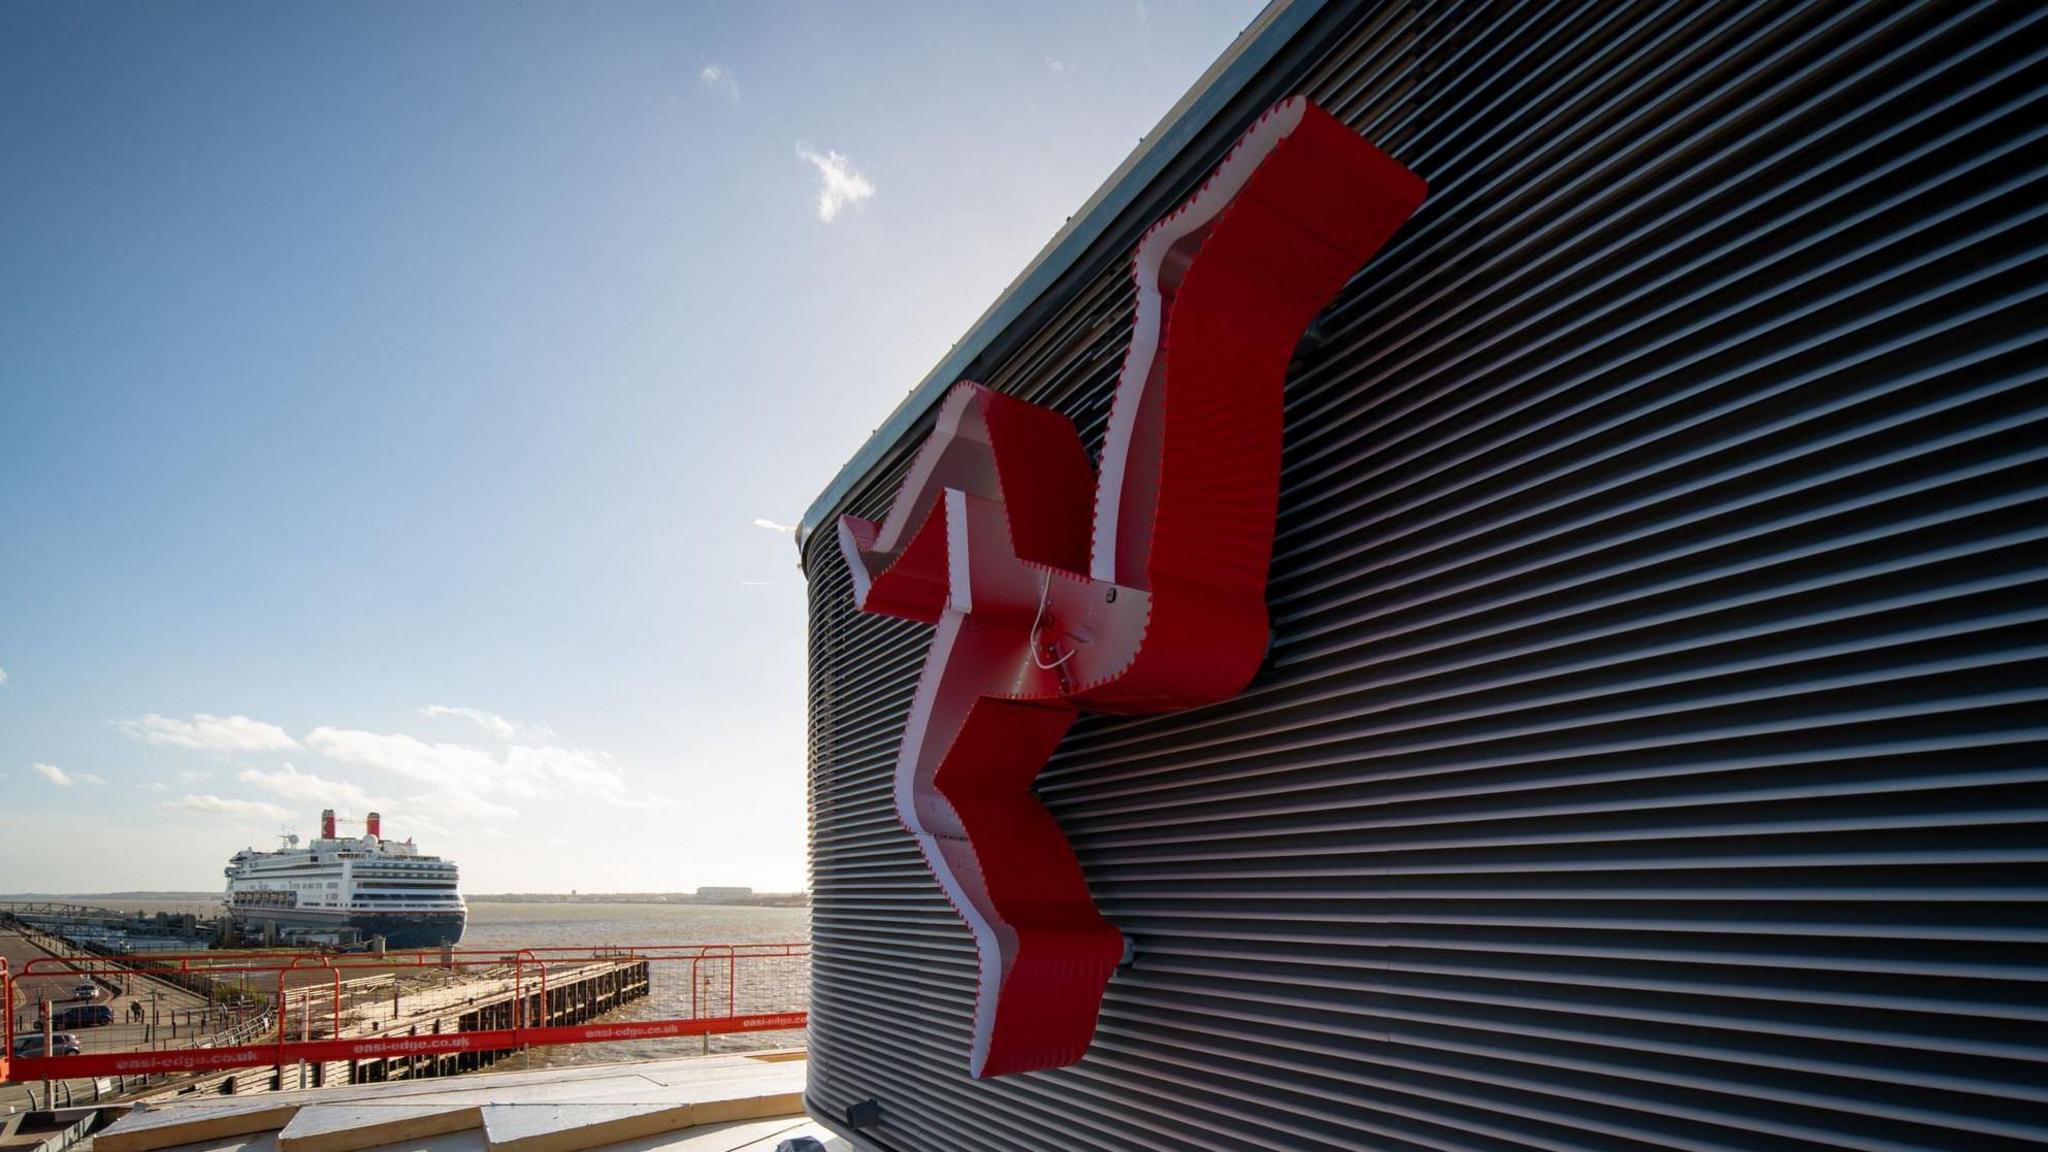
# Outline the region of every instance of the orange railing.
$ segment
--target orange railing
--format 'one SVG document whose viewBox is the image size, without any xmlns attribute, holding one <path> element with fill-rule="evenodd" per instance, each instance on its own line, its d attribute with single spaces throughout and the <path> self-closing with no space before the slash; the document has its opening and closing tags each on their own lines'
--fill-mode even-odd
<svg viewBox="0 0 2048 1152">
<path fill-rule="evenodd" d="M 807 1021 L 809 946 L 792 943 L 493 950 L 453 949 L 377 954 L 334 954 L 298 951 L 208 952 L 122 956 L 79 955 L 31 959 L 12 975 L 12 984 L 36 996 L 35 981 L 61 992 L 67 981 L 89 980 L 115 990 L 116 1027 L 62 1026 L 53 1029 L 77 1034 L 83 1050 L 78 1055 L 0 1056 L 0 1081 L 165 1073 L 474 1053 L 501 1053 L 523 1048 L 802 1029 Z M 5 961 L 0 961 L 0 988 L 8 1037 L 17 1035 Z M 165 994 L 169 994 L 169 1033 L 164 1032 Z M 48 1009 L 61 1022 L 68 1005 Z"/>
</svg>

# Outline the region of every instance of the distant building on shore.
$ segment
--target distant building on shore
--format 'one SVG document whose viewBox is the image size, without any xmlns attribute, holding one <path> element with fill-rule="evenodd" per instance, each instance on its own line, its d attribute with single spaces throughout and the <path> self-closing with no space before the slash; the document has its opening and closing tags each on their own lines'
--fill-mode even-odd
<svg viewBox="0 0 2048 1152">
<path fill-rule="evenodd" d="M 739 902 L 753 900 L 754 893 L 751 887 L 739 886 L 700 886 L 695 893 L 697 900 L 705 902 Z"/>
</svg>

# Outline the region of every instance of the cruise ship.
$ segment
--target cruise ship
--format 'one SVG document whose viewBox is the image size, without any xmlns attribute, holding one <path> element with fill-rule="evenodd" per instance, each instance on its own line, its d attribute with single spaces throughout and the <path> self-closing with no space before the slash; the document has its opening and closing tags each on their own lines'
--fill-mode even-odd
<svg viewBox="0 0 2048 1152">
<path fill-rule="evenodd" d="M 303 845 L 295 834 L 286 836 L 281 849 L 266 852 L 247 847 L 234 855 L 226 868 L 228 915 L 249 933 L 270 935 L 282 942 L 309 939 L 345 941 L 352 933 L 365 941 L 381 935 L 389 948 L 430 948 L 458 943 L 466 924 L 466 905 L 458 889 L 458 868 L 454 861 L 422 854 L 410 839 L 402 842 L 382 838 L 380 814 L 367 814 L 365 835 L 358 838 L 338 837 L 334 810 L 322 812 L 320 838 Z"/>
</svg>

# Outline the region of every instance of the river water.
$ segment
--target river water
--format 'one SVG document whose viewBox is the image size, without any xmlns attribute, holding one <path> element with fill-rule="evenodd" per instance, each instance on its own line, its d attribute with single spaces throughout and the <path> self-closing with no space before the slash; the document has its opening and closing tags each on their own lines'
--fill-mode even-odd
<svg viewBox="0 0 2048 1152">
<path fill-rule="evenodd" d="M 545 947 L 666 946 L 808 943 L 809 909 L 636 904 L 518 904 L 473 902 L 461 947 L 489 950 Z M 728 1002 L 736 1012 L 781 1012 L 808 1007 L 808 961 L 782 960 L 719 962 L 715 952 L 702 963 L 657 963 L 651 966 L 652 994 L 606 1016 L 607 1022 L 725 1015 Z M 802 1032 L 769 1032 L 694 1038 L 562 1046 L 528 1053 L 534 1067 L 552 1066 L 693 1054 L 802 1046 Z"/>
<path fill-rule="evenodd" d="M 615 945 L 679 945 L 807 942 L 809 935 L 808 908 L 622 903 L 524 903 L 472 902 L 461 948 L 490 950 L 549 947 L 593 947 Z M 219 901 L 179 900 L 119 900 L 86 896 L 63 898 L 120 911 L 190 913 L 209 916 L 220 913 Z"/>
<path fill-rule="evenodd" d="M 535 904 L 472 902 L 462 947 L 480 949 L 535 947 L 591 947 L 616 944 L 673 945 L 765 943 L 802 943 L 809 939 L 809 908 L 773 908 L 744 906 L 632 904 Z"/>
</svg>

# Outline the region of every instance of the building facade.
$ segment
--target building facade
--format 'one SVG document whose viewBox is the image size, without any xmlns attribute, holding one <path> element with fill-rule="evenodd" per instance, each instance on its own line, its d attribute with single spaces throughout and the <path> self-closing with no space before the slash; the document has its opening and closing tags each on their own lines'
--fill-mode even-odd
<svg viewBox="0 0 2048 1152">
<path fill-rule="evenodd" d="M 1275 3 L 854 458 L 807 516 L 799 540 L 809 584 L 813 965 L 810 1108 L 865 1147 L 896 1152 L 1440 1149 L 1968 1148 L 2047 1138 L 2048 762 L 2048 383 L 2048 147 L 2042 143 L 2048 13 L 2026 4 L 1471 3 Z M 839 513 L 879 518 L 952 382 L 967 378 L 1068 414 L 1094 449 L 1129 332 L 1132 248 L 1145 226 L 1188 195 L 1254 116 L 1304 93 L 1428 180 L 1430 200 L 1308 332 L 1287 380 L 1285 465 L 1269 595 L 1274 645 L 1242 696 L 1192 713 L 1079 722 L 1038 782 L 1104 912 L 1134 943 L 1134 961 L 1111 981 L 1092 1048 L 1077 1066 L 984 1082 L 966 1075 L 975 947 L 894 812 L 891 777 L 930 628 L 857 612 L 831 527 Z"/>
</svg>

